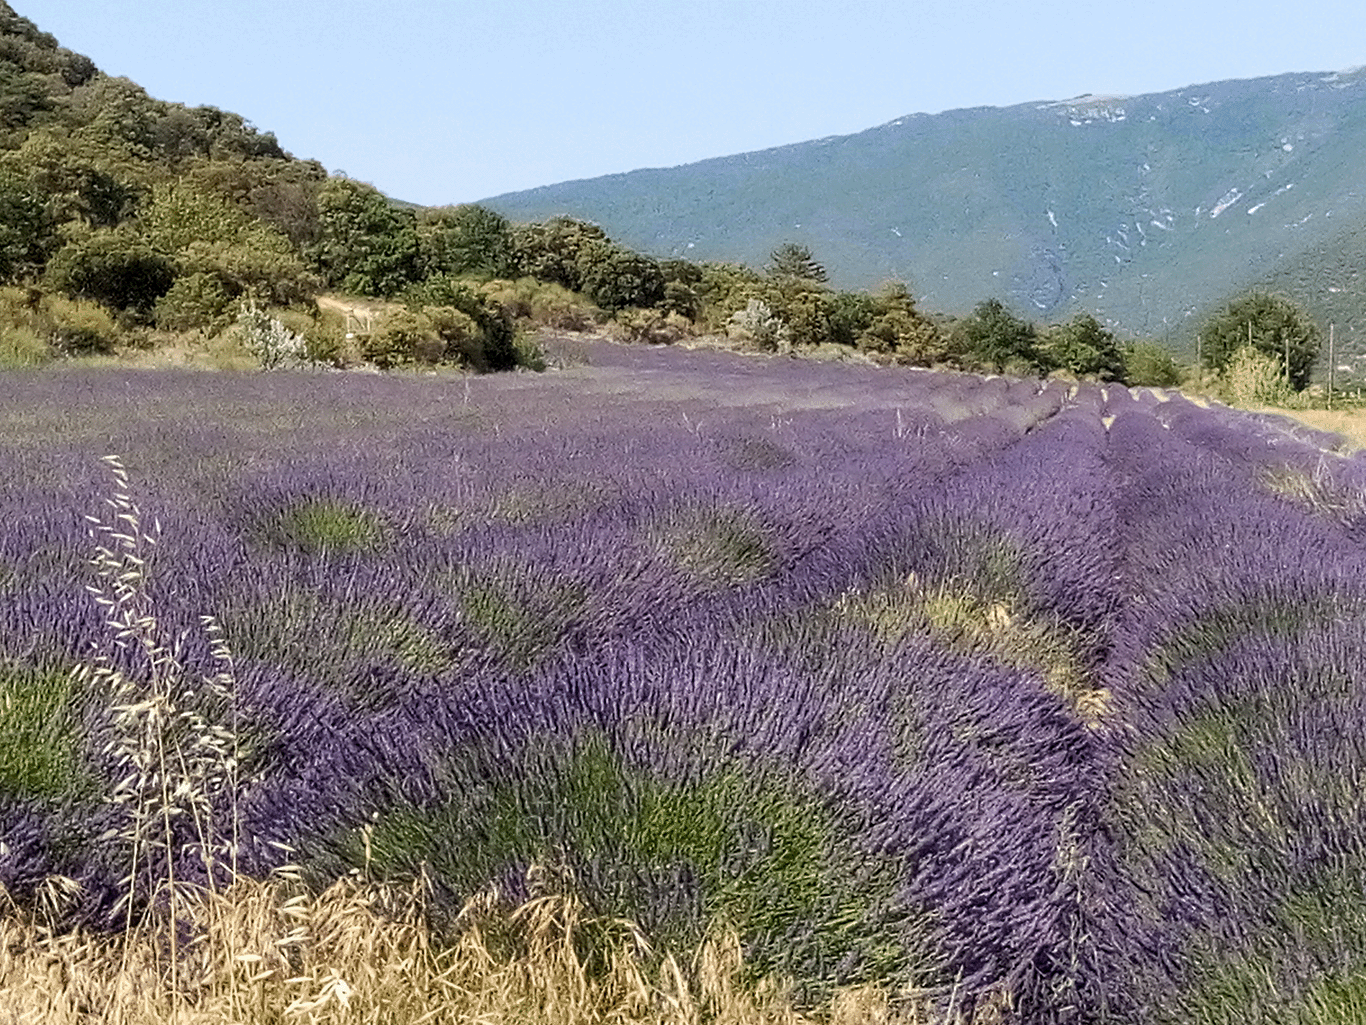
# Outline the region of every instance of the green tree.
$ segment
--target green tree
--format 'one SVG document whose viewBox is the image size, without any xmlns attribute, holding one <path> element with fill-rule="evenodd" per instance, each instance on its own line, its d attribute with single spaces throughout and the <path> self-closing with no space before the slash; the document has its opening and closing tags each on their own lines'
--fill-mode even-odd
<svg viewBox="0 0 1366 1025">
<path fill-rule="evenodd" d="M 31 129 L 21 147 L 4 154 L 0 159 L 6 169 L 27 179 L 34 188 L 49 198 L 51 214 L 58 223 L 78 221 L 90 227 L 114 227 L 133 215 L 147 189 L 142 180 L 144 176 L 127 162 L 120 164 L 117 155 L 89 139 L 72 137 L 54 128 Z"/>
<path fill-rule="evenodd" d="M 582 292 L 597 305 L 610 312 L 630 307 L 650 308 L 660 305 L 665 297 L 665 281 L 658 261 L 607 241 L 582 246 L 578 258 Z"/>
<path fill-rule="evenodd" d="M 64 245 L 47 264 L 46 276 L 53 287 L 75 299 L 90 299 L 116 310 L 130 310 L 149 318 L 156 303 L 171 287 L 175 279 L 175 269 L 170 257 L 154 249 L 133 232 L 126 229 L 102 229 Z"/>
<path fill-rule="evenodd" d="M 1170 388 L 1180 385 L 1184 376 L 1181 367 L 1169 352 L 1161 346 L 1151 342 L 1137 342 L 1123 349 L 1124 363 L 1123 381 L 1131 387 L 1149 387 Z"/>
<path fill-rule="evenodd" d="M 1287 299 L 1262 292 L 1253 292 L 1235 299 L 1206 322 L 1201 332 L 1201 359 L 1203 366 L 1220 373 L 1225 371 L 1234 353 L 1248 345 L 1277 362 L 1292 388 L 1302 391 L 1309 383 L 1313 368 L 1320 354 L 1322 338 L 1318 325 Z"/>
<path fill-rule="evenodd" d="M 931 365 L 947 359 L 947 343 L 937 325 L 918 310 L 913 297 L 904 283 L 891 281 L 867 299 L 873 318 L 856 334 L 855 343 L 862 350 L 890 355 L 900 362 L 922 365 Z"/>
<path fill-rule="evenodd" d="M 1102 381 L 1123 381 L 1125 372 L 1124 355 L 1113 333 L 1106 329 L 1090 313 L 1081 313 L 1067 323 L 1050 327 L 1045 332 L 1040 350 L 1047 363 L 1077 376 L 1093 376 Z"/>
<path fill-rule="evenodd" d="M 39 273 L 58 242 L 55 223 L 48 210 L 46 199 L 26 180 L 11 172 L 0 171 L 0 280 L 10 281 Z"/>
<path fill-rule="evenodd" d="M 605 232 L 597 225 L 567 217 L 556 217 L 546 221 L 516 226 L 512 231 L 513 250 L 518 273 L 561 286 L 576 292 L 583 291 L 583 251 L 590 246 L 612 244 Z"/>
<path fill-rule="evenodd" d="M 959 322 L 956 332 L 962 354 L 969 362 L 1001 372 L 1011 369 L 1036 371 L 1042 368 L 1043 362 L 1037 347 L 1037 332 L 1033 325 L 1013 315 L 1000 300 L 993 298 L 977 304 L 970 316 Z"/>
<path fill-rule="evenodd" d="M 780 278 L 791 278 L 818 283 L 824 283 L 828 280 L 825 268 L 816 261 L 811 250 L 806 246 L 791 242 L 786 242 L 771 252 L 768 272 L 771 277 Z"/>
<path fill-rule="evenodd" d="M 503 216 L 476 203 L 421 211 L 418 217 L 417 229 L 424 269 L 429 274 L 477 275 L 489 278 L 508 278 L 515 273 L 511 226 Z"/>
<path fill-rule="evenodd" d="M 412 210 L 397 207 L 372 186 L 344 178 L 329 180 L 318 192 L 319 241 L 311 250 L 312 261 L 328 284 L 356 294 L 372 296 L 393 296 L 420 279 L 420 255 L 415 215 Z"/>
</svg>

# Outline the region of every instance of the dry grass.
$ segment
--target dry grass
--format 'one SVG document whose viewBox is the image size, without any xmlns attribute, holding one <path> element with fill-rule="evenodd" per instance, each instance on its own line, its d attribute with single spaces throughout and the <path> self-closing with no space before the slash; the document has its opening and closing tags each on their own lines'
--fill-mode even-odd
<svg viewBox="0 0 1366 1025">
<path fill-rule="evenodd" d="M 1366 449 L 1366 409 L 1336 410 L 1308 409 L 1297 409 L 1277 407 L 1255 407 L 1253 412 L 1275 414 L 1295 419 L 1317 430 L 1340 434 L 1352 443 L 1352 450 Z"/>
<path fill-rule="evenodd" d="M 264 883 L 240 879 L 227 890 L 183 902 L 178 916 L 193 938 L 176 973 L 169 971 L 166 933 L 147 923 L 123 937 L 52 933 L 37 915 L 10 914 L 0 919 L 0 1021 L 52 1025 L 179 1025 L 354 1022 L 375 1025 L 463 1022 L 551 1025 L 598 1023 L 678 1025 L 802 1025 L 819 1019 L 835 1025 L 918 1024 L 931 1021 L 908 1000 L 894 1011 L 883 993 L 867 987 L 843 989 L 817 1017 L 795 1010 L 783 986 L 770 980 L 746 985 L 739 942 L 734 934 L 717 932 L 686 958 L 657 954 L 631 922 L 588 917 L 574 898 L 543 894 L 509 911 L 492 895 L 469 902 L 441 944 L 424 923 L 422 884 L 405 891 L 346 878 L 313 897 L 288 872 Z"/>
</svg>

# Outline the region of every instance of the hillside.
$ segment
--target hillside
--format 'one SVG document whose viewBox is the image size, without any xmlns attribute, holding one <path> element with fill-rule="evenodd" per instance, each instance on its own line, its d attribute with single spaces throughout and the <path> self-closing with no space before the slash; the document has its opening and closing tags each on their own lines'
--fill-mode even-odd
<svg viewBox="0 0 1366 1025">
<path fill-rule="evenodd" d="M 907 279 L 925 308 L 961 313 L 991 295 L 1040 320 L 1058 320 L 1084 309 L 1130 333 L 1168 336 L 1175 347 L 1192 346 L 1197 317 L 1230 295 L 1257 283 L 1280 287 L 1326 322 L 1337 321 L 1339 338 L 1352 346 L 1366 339 L 1366 309 L 1358 295 L 1366 205 L 1359 173 L 1366 157 L 1366 74 L 1360 72 L 1306 73 L 1210 84 L 1137 97 L 1094 97 L 907 116 L 866 131 L 664 169 L 647 169 L 498 196 L 483 202 L 516 221 L 565 213 L 595 221 L 623 243 L 657 255 L 760 263 L 774 245 L 789 238 L 812 247 L 841 287 L 870 287 L 891 276 Z"/>
</svg>

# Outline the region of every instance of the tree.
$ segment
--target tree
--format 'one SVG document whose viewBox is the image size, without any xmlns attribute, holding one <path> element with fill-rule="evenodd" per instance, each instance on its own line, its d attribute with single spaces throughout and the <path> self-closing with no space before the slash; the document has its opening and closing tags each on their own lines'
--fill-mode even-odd
<svg viewBox="0 0 1366 1025">
<path fill-rule="evenodd" d="M 38 273 L 57 244 L 56 228 L 43 196 L 20 176 L 0 170 L 0 280 L 11 280 Z"/>
<path fill-rule="evenodd" d="M 1320 353 L 1322 339 L 1318 325 L 1286 299 L 1263 292 L 1253 292 L 1234 300 L 1207 321 L 1201 332 L 1202 365 L 1221 373 L 1227 369 L 1234 352 L 1247 345 L 1276 361 L 1293 389 L 1302 391 L 1308 384 L 1313 367 Z"/>
<path fill-rule="evenodd" d="M 992 298 L 977 305 L 969 317 L 960 322 L 957 329 L 961 347 L 966 350 L 963 354 L 971 361 L 989 367 L 999 373 L 1011 368 L 1037 370 L 1042 368 L 1042 359 L 1037 347 L 1037 333 L 1033 325 L 1012 315 L 1000 300 Z"/>
<path fill-rule="evenodd" d="M 518 272 L 544 282 L 556 284 L 575 292 L 582 291 L 584 262 L 581 258 L 583 249 L 596 244 L 612 244 L 604 230 L 595 224 L 561 216 L 546 221 L 517 226 L 512 231 L 513 252 Z"/>
<path fill-rule="evenodd" d="M 1182 370 L 1170 353 L 1159 345 L 1149 342 L 1137 342 L 1124 349 L 1124 382 L 1132 387 L 1150 387 L 1167 388 L 1179 386 L 1183 378 Z"/>
<path fill-rule="evenodd" d="M 579 253 L 579 262 L 582 292 L 604 310 L 615 311 L 630 307 L 650 308 L 659 305 L 665 299 L 665 281 L 658 262 L 651 258 L 611 243 L 602 242 L 584 246 Z"/>
<path fill-rule="evenodd" d="M 790 278 L 817 283 L 824 283 L 828 280 L 825 268 L 815 260 L 812 251 L 806 246 L 791 242 L 785 242 L 770 253 L 769 276 L 776 278 Z"/>
<path fill-rule="evenodd" d="M 73 298 L 94 300 L 116 310 L 131 310 L 148 317 L 156 303 L 171 287 L 175 279 L 175 270 L 170 258 L 152 248 L 134 233 L 124 229 L 101 229 L 84 238 L 70 242 L 57 252 L 49 262 L 46 273 L 51 285 Z"/>
<path fill-rule="evenodd" d="M 329 284 L 353 293 L 371 296 L 392 296 L 420 279 L 419 247 L 415 216 L 412 210 L 397 207 L 373 186 L 340 177 L 326 182 L 318 192 L 319 242 L 309 250 L 313 262 Z"/>
<path fill-rule="evenodd" d="M 1102 381 L 1124 381 L 1125 366 L 1124 355 L 1112 332 L 1108 331 L 1090 313 L 1081 313 L 1065 324 L 1054 326 L 1048 329 L 1043 340 L 1042 353 L 1046 360 L 1054 366 L 1077 376 L 1094 376 Z"/>
<path fill-rule="evenodd" d="M 491 278 L 506 278 L 512 276 L 515 268 L 510 225 L 504 216 L 475 203 L 424 211 L 419 215 L 417 228 L 424 268 L 428 274 L 480 275 Z"/>
</svg>

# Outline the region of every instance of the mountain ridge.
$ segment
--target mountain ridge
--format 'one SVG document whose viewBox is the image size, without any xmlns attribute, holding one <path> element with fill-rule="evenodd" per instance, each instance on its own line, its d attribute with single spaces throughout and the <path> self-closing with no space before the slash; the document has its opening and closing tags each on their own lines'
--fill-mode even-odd
<svg viewBox="0 0 1366 1025">
<path fill-rule="evenodd" d="M 1330 72 L 1301 72 L 1200 84 L 1138 96 L 1096 95 L 906 115 L 865 130 L 664 168 L 644 168 L 491 197 L 480 202 L 517 221 L 566 214 L 595 221 L 621 242 L 654 255 L 760 263 L 774 246 L 788 239 L 811 246 L 840 287 L 870 287 L 887 278 L 908 279 L 924 307 L 956 314 L 993 295 L 1038 319 L 1056 320 L 1086 310 L 1133 334 L 1170 335 L 1174 346 L 1191 348 L 1201 316 L 1235 293 L 1259 286 L 1285 291 L 1321 319 L 1331 315 L 1344 339 L 1366 332 L 1366 314 L 1351 289 L 1365 269 L 1355 237 L 1366 228 L 1366 190 L 1357 185 L 1356 170 L 1366 161 L 1366 75 L 1361 67 Z M 1339 265 L 1335 293 L 1315 289 L 1313 278 L 1328 264 Z"/>
</svg>

